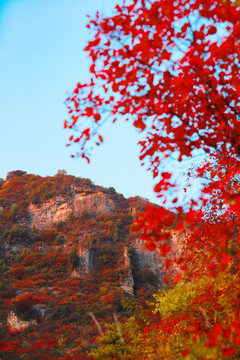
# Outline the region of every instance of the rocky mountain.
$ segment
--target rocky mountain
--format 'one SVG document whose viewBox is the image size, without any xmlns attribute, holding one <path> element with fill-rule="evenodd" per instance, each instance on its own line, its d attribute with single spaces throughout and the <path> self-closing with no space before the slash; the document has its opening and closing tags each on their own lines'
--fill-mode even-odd
<svg viewBox="0 0 240 360">
<path fill-rule="evenodd" d="M 142 211 L 149 204 L 148 200 L 138 197 L 126 199 L 113 188 L 106 188 L 95 185 L 89 179 L 79 178 L 69 175 L 63 170 L 52 177 L 41 177 L 18 170 L 8 174 L 6 180 L 1 179 L 0 188 L 0 252 L 2 277 L 0 285 L 1 296 L 1 326 L 0 333 L 6 341 L 12 344 L 16 340 L 11 331 L 20 332 L 22 339 L 16 349 L 12 347 L 16 359 L 20 358 L 17 349 L 28 354 L 24 358 L 29 359 L 37 354 L 37 333 L 45 334 L 44 329 L 48 326 L 55 346 L 46 353 L 43 345 L 40 352 L 63 359 L 77 346 L 79 355 L 85 353 L 90 348 L 91 338 L 95 332 L 89 312 L 100 319 L 106 319 L 116 312 L 121 319 L 128 315 L 123 303 L 126 297 L 143 301 L 150 297 L 152 292 L 163 287 L 163 279 L 166 275 L 163 260 L 156 251 L 150 252 L 145 248 L 139 234 L 131 231 L 131 226 L 138 211 Z M 65 326 L 73 327 L 77 333 L 83 331 L 86 336 L 86 342 L 75 339 L 71 345 L 69 341 L 70 332 L 64 335 L 59 329 Z M 180 251 L 180 243 L 181 237 L 173 233 L 172 240 L 174 251 Z M 24 334 L 33 328 L 33 337 L 25 349 L 23 345 Z M 14 355 L 6 350 L 3 359 Z M 63 345 L 60 340 L 61 336 L 67 338 Z M 83 328 L 87 324 L 87 329 Z"/>
</svg>

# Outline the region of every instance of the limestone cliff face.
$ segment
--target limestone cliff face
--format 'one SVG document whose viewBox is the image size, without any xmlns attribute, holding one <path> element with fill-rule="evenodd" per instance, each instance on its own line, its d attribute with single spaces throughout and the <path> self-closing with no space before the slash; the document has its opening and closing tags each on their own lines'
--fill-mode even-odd
<svg viewBox="0 0 240 360">
<path fill-rule="evenodd" d="M 78 250 L 79 262 L 78 266 L 80 274 L 83 275 L 88 275 L 97 268 L 98 259 L 96 250 L 94 247 L 88 248 L 83 248 L 80 246 Z"/>
<path fill-rule="evenodd" d="M 74 273 L 74 277 L 83 276 L 88 276 L 93 271 L 97 269 L 99 261 L 98 256 L 98 251 L 94 246 L 90 248 L 83 248 L 80 244 L 78 251 L 79 260 L 78 267 L 78 271 Z M 133 273 L 132 269 L 130 256 L 128 251 L 126 247 L 124 247 L 123 251 L 124 263 L 117 268 L 122 274 L 120 285 L 124 291 L 126 293 L 132 296 L 134 295 L 134 282 Z"/>
<path fill-rule="evenodd" d="M 38 205 L 30 204 L 28 209 L 30 214 L 31 221 L 30 222 L 30 226 L 35 226 L 37 229 L 50 227 L 53 223 L 60 221 L 66 221 L 70 213 L 72 213 L 76 216 L 81 216 L 82 211 L 86 211 L 90 214 L 112 214 L 115 210 L 115 205 L 113 201 L 105 194 L 101 192 L 95 193 L 90 194 L 85 192 L 79 193 L 74 192 L 73 197 L 60 196 L 53 198 L 48 201 Z"/>
<path fill-rule="evenodd" d="M 153 251 L 149 251 L 145 248 L 144 243 L 141 239 L 137 238 L 132 244 L 131 248 L 123 247 L 123 253 L 124 263 L 118 267 L 122 275 L 122 279 L 120 285 L 126 294 L 132 295 L 141 288 L 144 288 L 150 291 L 154 292 L 159 289 L 163 288 L 164 284 L 163 279 L 167 274 L 165 270 L 164 258 L 159 254 L 158 250 Z M 83 247 L 79 244 L 78 252 L 79 260 L 78 272 L 79 276 L 83 276 L 91 274 L 91 272 L 97 269 L 99 261 L 98 256 L 98 251 L 93 247 L 89 248 Z M 171 257 L 179 256 L 181 251 L 181 235 L 177 232 L 172 232 L 170 241 L 172 246 Z M 174 268 L 171 271 L 179 270 Z"/>
<path fill-rule="evenodd" d="M 151 291 L 155 291 L 163 286 L 163 279 L 166 275 L 164 271 L 164 265 L 163 260 L 160 256 L 157 250 L 153 251 L 149 251 L 145 248 L 144 243 L 141 239 L 136 239 L 132 247 L 130 254 L 130 259 L 132 271 L 134 282 L 134 291 L 139 289 L 144 284 L 147 289 Z"/>
<path fill-rule="evenodd" d="M 133 296 L 134 294 L 134 281 L 132 269 L 131 265 L 131 261 L 129 255 L 129 253 L 126 247 L 124 249 L 124 263 L 123 267 L 124 273 L 122 280 L 121 286 L 125 293 L 126 293 Z"/>
<path fill-rule="evenodd" d="M 84 210 L 91 215 L 108 214 L 114 214 L 117 210 L 117 206 L 107 193 L 94 191 L 94 189 L 84 189 L 76 187 L 72 189 L 72 196 L 58 196 L 43 203 L 35 205 L 31 204 L 28 209 L 30 214 L 30 226 L 34 226 L 38 229 L 45 228 L 50 228 L 53 223 L 67 220 L 70 213 L 80 217 Z M 137 237 L 129 247 L 124 246 L 122 250 L 122 255 L 124 259 L 124 265 L 119 263 L 119 270 L 121 273 L 121 286 L 126 293 L 133 295 L 139 289 L 144 288 L 150 291 L 155 291 L 164 286 L 163 279 L 166 275 L 164 262 L 164 258 L 161 257 L 158 250 L 151 252 L 146 249 L 142 240 Z M 77 254 L 79 259 L 78 264 L 78 268 L 74 270 L 73 276 L 87 276 L 98 269 L 99 259 L 99 252 L 94 246 L 90 247 L 86 246 L 86 240 L 88 233 L 82 232 L 78 245 Z M 172 246 L 171 257 L 179 256 L 181 252 L 182 236 L 177 232 L 171 231 L 171 234 L 169 242 Z M 62 251 L 69 252 L 70 245 L 67 241 L 62 247 Z M 136 217 L 136 210 L 133 206 L 129 206 L 129 212 Z M 114 250 L 116 245 L 113 240 L 112 246 Z"/>
<path fill-rule="evenodd" d="M 154 291 L 158 290 L 164 286 L 163 279 L 170 273 L 166 273 L 165 268 L 164 257 L 162 257 L 157 249 L 154 251 L 149 251 L 145 248 L 144 243 L 141 239 L 136 239 L 133 244 L 132 249 L 130 255 L 130 259 L 132 271 L 134 282 L 134 291 L 139 289 L 144 285 L 147 290 Z M 173 259 L 181 256 L 182 248 L 184 237 L 183 233 L 177 231 L 169 230 L 169 245 L 171 246 L 171 250 L 168 256 Z M 169 269 L 171 275 L 179 271 L 179 268 L 174 264 L 170 270 Z"/>
</svg>

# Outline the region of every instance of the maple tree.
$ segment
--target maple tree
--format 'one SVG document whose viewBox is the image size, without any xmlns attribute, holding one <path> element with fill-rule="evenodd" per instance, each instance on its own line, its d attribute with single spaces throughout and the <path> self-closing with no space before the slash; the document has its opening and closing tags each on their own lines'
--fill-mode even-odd
<svg viewBox="0 0 240 360">
<path fill-rule="evenodd" d="M 235 292 L 239 291 L 239 282 L 237 277 L 223 276 L 216 279 L 204 277 L 194 283 L 183 283 L 168 291 L 158 291 L 154 296 L 155 300 L 150 304 L 148 313 L 137 308 L 137 313 L 125 322 L 119 324 L 120 332 L 115 323 L 107 325 L 105 335 L 98 338 L 98 346 L 89 353 L 96 359 L 134 359 L 138 358 L 151 359 L 219 359 L 237 359 L 239 355 L 239 335 L 240 331 L 239 322 L 231 319 L 232 311 L 226 305 L 230 299 L 236 298 L 234 293 L 229 296 L 228 292 L 234 282 Z M 207 301 L 211 292 L 211 302 Z"/>
<path fill-rule="evenodd" d="M 149 161 L 153 177 L 159 179 L 154 189 L 158 196 L 167 197 L 167 190 L 175 185 L 171 180 L 172 174 L 168 171 L 161 172 L 162 167 L 169 161 L 169 156 L 177 156 L 179 161 L 187 157 L 191 158 L 196 151 L 208 153 L 208 161 L 197 169 L 198 178 L 205 173 L 209 173 L 209 181 L 202 191 L 203 194 L 211 194 L 211 198 L 202 196 L 202 212 L 196 214 L 193 210 L 196 204 L 195 200 L 190 201 L 191 209 L 183 219 L 188 223 L 198 222 L 206 213 L 206 204 L 211 202 L 211 206 L 208 210 L 208 217 L 216 221 L 217 211 L 225 206 L 235 219 L 234 214 L 238 215 L 238 203 L 239 197 L 238 182 L 240 146 L 239 125 L 240 104 L 238 99 L 239 85 L 239 38 L 240 30 L 239 15 L 240 9 L 230 1 L 157 1 L 134 1 L 129 5 L 116 6 L 115 15 L 104 19 L 97 13 L 96 18 L 90 20 L 88 27 L 94 31 L 94 38 L 85 48 L 92 60 L 90 68 L 92 75 L 90 84 L 78 84 L 67 103 L 71 119 L 64 122 L 64 127 L 73 129 L 78 125 L 85 126 L 84 120 L 89 120 L 90 126 L 82 131 L 80 135 L 70 136 L 70 142 L 80 143 L 80 155 L 88 160 L 88 144 L 97 137 L 97 146 L 103 139 L 99 131 L 107 116 L 123 118 L 133 122 L 133 125 L 146 135 L 145 140 L 140 141 L 141 148 L 140 161 Z M 154 249 L 159 241 L 164 240 L 170 235 L 161 232 L 163 225 L 170 226 L 174 221 L 174 216 L 163 209 L 149 207 L 138 221 L 138 227 L 145 229 L 142 236 L 148 249 Z M 169 251 L 164 244 L 160 250 L 165 254 Z M 174 206 L 181 216 L 184 209 Z M 180 222 L 177 229 L 183 228 L 184 222 Z M 172 202 L 177 203 L 177 196 Z M 229 221 L 229 215 L 224 221 Z"/>
<path fill-rule="evenodd" d="M 69 111 L 71 118 L 69 122 L 65 121 L 64 126 L 71 129 L 85 117 L 89 118 L 92 126 L 82 131 L 81 135 L 77 137 L 71 136 L 69 141 L 81 144 L 81 156 L 87 156 L 86 143 L 98 134 L 97 142 L 103 142 L 97 130 L 105 120 L 105 113 L 110 113 L 114 117 L 129 117 L 135 127 L 146 133 L 146 140 L 140 143 L 142 147 L 140 159 L 150 158 L 150 165 L 154 175 L 157 176 L 160 162 L 174 152 L 179 154 L 179 161 L 184 156 L 192 156 L 192 152 L 197 149 L 202 149 L 208 153 L 218 149 L 222 153 L 239 155 L 239 128 L 238 124 L 239 110 L 238 96 L 239 54 L 239 8 L 233 6 L 231 1 L 220 2 L 216 0 L 210 3 L 206 1 L 135 1 L 130 5 L 117 6 L 115 16 L 108 18 L 101 18 L 97 12 L 96 19 L 90 21 L 89 26 L 95 33 L 94 40 L 89 42 L 85 50 L 89 52 L 92 62 L 90 69 L 93 75 L 90 84 L 78 84 L 71 97 L 67 99 Z"/>
<path fill-rule="evenodd" d="M 116 6 L 114 16 L 103 17 L 98 12 L 94 18 L 90 19 L 88 28 L 93 31 L 93 38 L 85 48 L 91 59 L 91 79 L 89 83 L 79 83 L 66 101 L 70 119 L 64 122 L 64 128 L 78 130 L 69 137 L 69 145 L 77 143 L 80 149 L 75 156 L 80 156 L 90 162 L 90 144 L 100 145 L 103 142 L 102 125 L 111 119 L 114 122 L 128 120 L 144 137 L 139 143 L 141 147 L 139 159 L 144 164 L 147 163 L 157 183 L 154 189 L 158 197 L 163 197 L 163 203 L 172 200 L 172 212 L 149 205 L 144 212 L 140 213 L 135 223 L 135 230 L 141 231 L 147 250 L 158 249 L 161 256 L 165 257 L 165 265 L 168 270 L 175 263 L 179 270 L 172 279 L 174 285 L 183 277 L 193 282 L 207 275 L 210 283 L 214 278 L 217 284 L 222 275 L 237 276 L 236 281 L 239 282 L 239 220 L 240 220 L 240 204 L 239 170 L 240 170 L 240 117 L 239 89 L 239 70 L 240 70 L 240 8 L 237 2 L 214 0 L 133 0 Z M 225 319 L 219 317 L 213 321 L 209 328 L 191 327 L 195 333 L 195 342 L 204 334 L 210 340 L 202 341 L 200 345 L 209 348 L 219 346 L 218 356 L 232 356 L 240 352 L 237 338 L 232 338 L 231 324 L 235 331 L 239 331 L 239 306 L 232 307 Z M 188 209 L 178 205 L 177 185 L 169 168 L 170 158 L 179 162 L 204 153 L 205 161 L 187 175 L 204 180 L 198 203 L 193 199 L 188 200 Z M 171 233 L 168 229 L 174 226 L 176 230 L 186 233 L 182 244 L 182 256 L 174 257 L 169 244 Z M 230 281 L 228 291 L 233 291 L 236 296 L 228 297 L 231 304 L 237 303 L 235 280 Z M 222 339 L 220 335 L 223 328 L 224 338 L 230 340 L 224 349 L 220 344 Z M 175 190 L 176 198 L 169 198 L 169 190 Z M 188 356 L 190 349 L 182 349 L 184 356 Z M 209 357 L 217 355 L 209 350 Z"/>
</svg>

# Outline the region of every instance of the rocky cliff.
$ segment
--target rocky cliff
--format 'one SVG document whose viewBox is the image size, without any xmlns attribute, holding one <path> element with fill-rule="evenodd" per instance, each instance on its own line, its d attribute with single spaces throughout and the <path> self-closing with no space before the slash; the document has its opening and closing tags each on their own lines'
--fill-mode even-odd
<svg viewBox="0 0 240 360">
<path fill-rule="evenodd" d="M 106 188 L 95 185 L 89 180 L 68 175 L 63 171 L 59 171 L 55 176 L 42 177 L 21 171 L 14 171 L 8 175 L 5 181 L 0 182 L 0 340 L 4 339 L 5 359 L 17 360 L 23 356 L 27 359 L 41 359 L 46 352 L 48 358 L 75 359 L 77 350 L 81 358 L 85 358 L 86 351 L 89 351 L 96 340 L 97 331 L 96 324 L 101 327 L 105 323 L 111 323 L 115 320 L 124 321 L 146 306 L 146 300 L 152 299 L 152 293 L 163 286 L 163 279 L 166 274 L 164 268 L 164 259 L 159 255 L 158 250 L 151 252 L 146 249 L 139 233 L 131 231 L 131 227 L 138 212 L 144 210 L 149 201 L 138 196 L 127 199 L 112 188 Z M 181 252 L 181 235 L 169 230 L 173 252 L 177 253 Z"/>
<path fill-rule="evenodd" d="M 143 210 L 148 203 L 146 199 L 138 197 L 126 199 L 112 188 L 108 189 L 95 185 L 88 179 L 76 178 L 61 172 L 54 177 L 42 178 L 38 176 L 18 173 L 13 173 L 2 186 L 0 193 L 0 200 L 2 217 L 5 221 L 1 237 L 1 253 L 3 257 L 7 254 L 11 257 L 21 256 L 22 250 L 39 251 L 45 254 L 54 250 L 60 251 L 64 254 L 76 253 L 77 259 L 74 264 L 73 276 L 78 277 L 88 276 L 97 271 L 106 271 L 106 269 L 113 269 L 119 273 L 118 282 L 125 292 L 132 295 L 142 288 L 153 291 L 163 286 L 163 280 L 165 276 L 163 260 L 157 251 L 148 252 L 138 234 L 130 233 L 129 229 L 134 218 L 139 210 Z M 172 233 L 172 242 L 173 252 L 177 253 L 181 252 L 181 236 L 177 233 Z"/>
<path fill-rule="evenodd" d="M 107 214 L 113 214 L 115 211 L 115 206 L 114 201 L 105 194 L 101 192 L 88 193 L 83 191 L 79 193 L 75 189 L 71 197 L 63 196 L 57 196 L 45 202 L 36 205 L 30 204 L 28 208 L 30 215 L 30 226 L 34 226 L 38 229 L 45 228 L 49 228 L 55 223 L 62 221 L 66 221 L 71 213 L 75 216 L 81 216 L 82 212 L 86 212 L 92 215 Z"/>
</svg>

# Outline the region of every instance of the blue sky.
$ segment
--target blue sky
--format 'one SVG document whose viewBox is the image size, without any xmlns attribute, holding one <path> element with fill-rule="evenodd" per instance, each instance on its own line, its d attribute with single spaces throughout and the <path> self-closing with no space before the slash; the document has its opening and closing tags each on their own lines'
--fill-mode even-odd
<svg viewBox="0 0 240 360">
<path fill-rule="evenodd" d="M 103 133 L 104 137 L 104 145 L 93 150 L 91 164 L 87 165 L 85 161 L 70 158 L 70 154 L 74 151 L 66 147 L 68 133 L 63 130 L 63 121 L 67 116 L 64 101 L 78 81 L 87 81 L 90 77 L 88 70 L 89 62 L 83 49 L 90 37 L 89 30 L 85 28 L 87 21 L 86 14 L 94 14 L 98 9 L 106 14 L 110 14 L 118 0 L 0 0 L 0 155 L 0 177 L 5 178 L 8 171 L 20 169 L 43 176 L 56 174 L 59 169 L 65 169 L 67 173 L 91 179 L 94 183 L 108 187 L 112 186 L 126 197 L 138 195 L 157 201 L 153 191 L 154 182 L 150 173 L 141 167 L 138 157 L 139 149 L 137 145 L 138 137 L 136 132 L 130 124 L 120 122 L 113 125 L 106 125 Z"/>
</svg>

